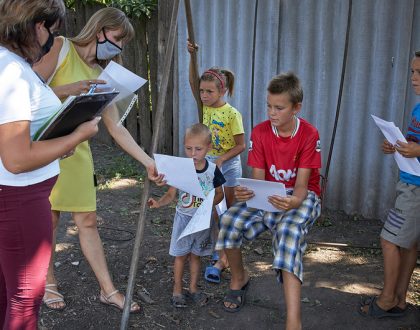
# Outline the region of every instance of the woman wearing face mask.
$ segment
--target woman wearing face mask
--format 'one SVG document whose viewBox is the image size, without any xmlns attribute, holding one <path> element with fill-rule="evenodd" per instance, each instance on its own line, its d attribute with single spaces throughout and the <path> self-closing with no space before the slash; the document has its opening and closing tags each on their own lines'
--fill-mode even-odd
<svg viewBox="0 0 420 330">
<path fill-rule="evenodd" d="M 65 39 L 61 37 L 57 37 L 51 50 L 36 66 L 35 70 L 45 79 L 50 81 L 50 85 L 60 98 L 87 92 L 92 84 L 99 84 L 105 82 L 96 79 L 100 73 L 98 66 L 105 67 L 109 60 L 119 61 L 121 51 L 123 47 L 134 35 L 133 27 L 123 12 L 115 8 L 104 8 L 95 13 L 76 37 L 67 39 L 69 43 L 69 49 L 62 63 L 57 66 L 60 51 L 63 46 Z M 61 211 L 72 212 L 73 219 L 79 230 L 79 238 L 82 251 L 97 277 L 100 287 L 100 302 L 122 309 L 125 297 L 114 286 L 109 273 L 102 244 L 97 228 L 96 205 L 96 192 L 92 157 L 88 142 L 84 142 L 78 146 L 72 156 L 60 161 L 60 175 L 50 197 L 52 207 L 54 234 L 54 239 Z M 157 175 L 154 162 L 138 145 L 126 129 L 121 125 L 117 125 L 118 115 L 114 107 L 103 112 L 103 121 L 110 134 L 123 149 L 146 167 L 150 179 L 156 182 L 162 181 L 162 176 Z M 54 258 L 51 258 L 47 277 L 46 292 L 44 298 L 45 305 L 50 309 L 59 310 L 65 308 L 65 303 L 62 295 L 58 292 L 57 283 L 53 270 Z M 140 312 L 140 306 L 136 303 L 132 303 L 130 312 Z"/>
<path fill-rule="evenodd" d="M 48 52 L 53 42 L 52 34 L 57 30 L 65 14 L 65 8 L 62 0 L 0 0 L 0 7 L 0 329 L 37 329 L 39 309 L 44 292 L 46 276 L 51 253 L 52 236 L 51 215 L 48 197 L 59 173 L 59 165 L 57 159 L 68 153 L 79 144 L 97 132 L 99 117 L 81 125 L 72 133 L 66 136 L 45 141 L 32 141 L 34 134 L 61 106 L 61 102 L 53 92 L 32 69 L 32 65 Z"/>
</svg>

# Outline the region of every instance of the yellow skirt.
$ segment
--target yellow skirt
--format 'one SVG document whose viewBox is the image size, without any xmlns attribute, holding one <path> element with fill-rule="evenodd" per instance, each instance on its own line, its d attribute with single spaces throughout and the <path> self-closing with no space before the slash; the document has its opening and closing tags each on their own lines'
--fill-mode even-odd
<svg viewBox="0 0 420 330">
<path fill-rule="evenodd" d="M 85 141 L 77 146 L 73 155 L 60 161 L 60 173 L 57 181 L 53 188 L 50 197 L 51 208 L 56 211 L 79 212 L 85 212 L 96 211 L 96 188 L 94 182 L 94 171 L 93 160 L 89 144 Z"/>
</svg>

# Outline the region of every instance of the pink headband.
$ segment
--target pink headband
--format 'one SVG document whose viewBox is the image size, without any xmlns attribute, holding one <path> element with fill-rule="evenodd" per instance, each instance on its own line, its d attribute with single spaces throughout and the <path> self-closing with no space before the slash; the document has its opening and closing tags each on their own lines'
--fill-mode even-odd
<svg viewBox="0 0 420 330">
<path fill-rule="evenodd" d="M 220 81 L 221 85 L 221 89 L 224 89 L 224 83 L 222 78 L 217 72 L 210 70 L 208 70 L 203 73 L 205 74 L 209 74 L 215 77 Z"/>
</svg>

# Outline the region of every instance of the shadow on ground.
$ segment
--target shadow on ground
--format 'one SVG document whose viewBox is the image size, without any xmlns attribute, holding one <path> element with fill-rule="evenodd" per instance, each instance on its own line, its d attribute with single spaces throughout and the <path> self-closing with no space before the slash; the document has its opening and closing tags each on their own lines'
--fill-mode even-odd
<svg viewBox="0 0 420 330">
<path fill-rule="evenodd" d="M 271 243 L 269 234 L 263 234 L 260 240 L 244 245 L 245 262 L 251 276 L 251 283 L 244 308 L 238 313 L 230 314 L 223 311 L 221 303 L 230 275 L 228 271 L 222 272 L 222 284 L 214 285 L 201 281 L 201 289 L 210 296 L 210 303 L 204 307 L 191 306 L 182 310 L 173 309 L 169 303 L 172 287 L 172 259 L 168 254 L 170 236 L 174 207 L 148 211 L 136 283 L 134 299 L 143 305 L 143 313 L 130 316 L 129 328 L 145 329 L 284 329 L 285 309 L 281 285 L 279 285 L 271 268 Z M 374 295 L 379 293 L 382 283 L 382 259 L 378 245 L 379 221 L 362 219 L 356 220 L 339 213 L 329 213 L 327 222 L 313 228 L 307 241 L 318 242 L 323 241 L 356 244 L 363 244 L 371 249 L 348 249 L 344 250 L 309 245 L 305 258 L 304 279 L 302 290 L 302 315 L 303 329 L 420 329 L 420 268 L 416 269 L 410 289 L 410 309 L 404 318 L 376 320 L 361 316 L 357 312 L 361 295 Z M 77 229 L 68 214 L 63 217 L 58 236 L 59 243 L 55 268 L 60 288 L 69 306 L 62 312 L 51 311 L 44 307 L 41 311 L 40 329 L 119 329 L 121 317 L 120 311 L 101 304 L 98 299 L 99 287 L 92 271 L 83 256 L 78 242 Z M 116 287 L 124 292 L 127 284 L 135 232 L 137 224 L 141 185 L 138 180 L 128 179 L 102 180 L 102 186 L 98 193 L 99 229 L 107 256 L 110 271 Z M 96 167 L 106 166 L 123 156 L 118 150 L 94 144 Z M 164 192 L 161 188 L 153 187 L 152 194 L 160 195 Z M 152 299 L 153 303 L 142 302 L 145 296 Z M 209 262 L 209 258 L 203 258 L 203 269 Z"/>
</svg>

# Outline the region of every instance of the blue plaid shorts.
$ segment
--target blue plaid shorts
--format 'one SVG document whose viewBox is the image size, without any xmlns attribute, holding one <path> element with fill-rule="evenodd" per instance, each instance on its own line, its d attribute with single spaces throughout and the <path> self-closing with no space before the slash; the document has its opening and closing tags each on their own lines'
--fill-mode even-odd
<svg viewBox="0 0 420 330">
<path fill-rule="evenodd" d="M 237 203 L 222 215 L 220 221 L 220 229 L 216 245 L 216 250 L 239 248 L 242 244 L 242 238 L 252 240 L 265 231 L 270 230 L 273 236 L 272 242 L 272 246 L 274 258 L 272 266 L 278 272 L 279 280 L 282 281 L 281 270 L 292 273 L 298 277 L 302 283 L 303 279 L 303 268 L 302 259 L 307 245 L 305 237 L 312 225 L 319 216 L 321 212 L 321 206 L 319 197 L 313 192 L 309 191 L 307 197 L 298 209 L 293 209 L 286 212 L 266 212 L 260 209 L 248 208 L 246 203 Z"/>
</svg>

